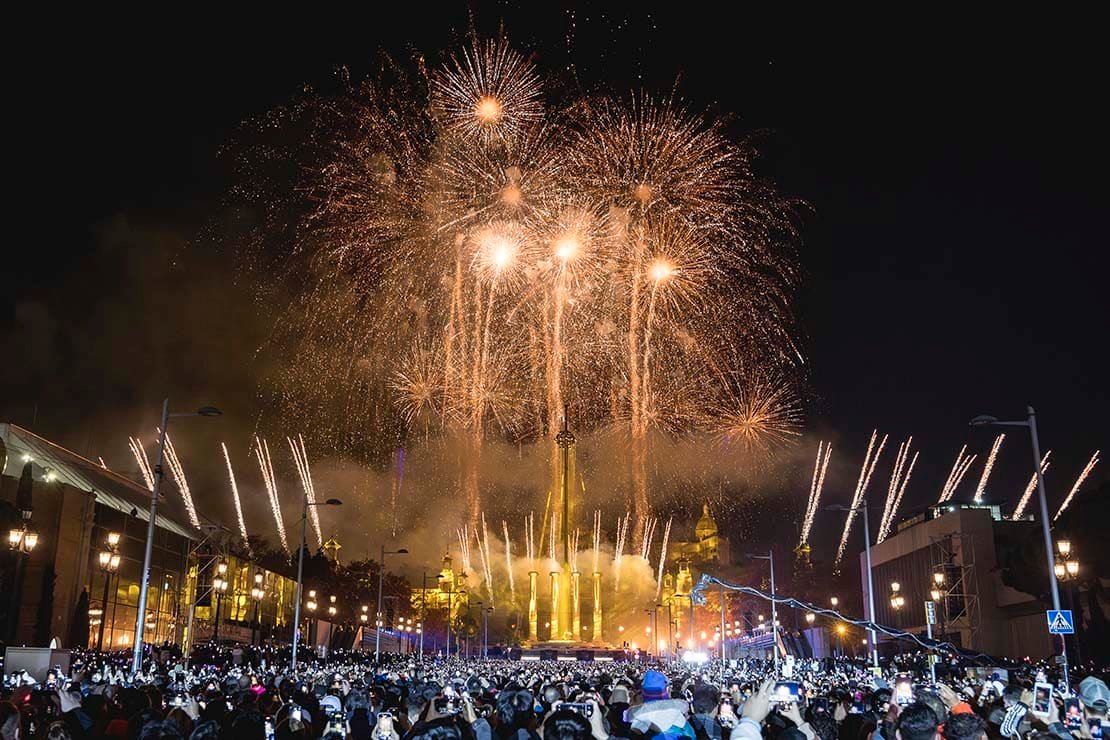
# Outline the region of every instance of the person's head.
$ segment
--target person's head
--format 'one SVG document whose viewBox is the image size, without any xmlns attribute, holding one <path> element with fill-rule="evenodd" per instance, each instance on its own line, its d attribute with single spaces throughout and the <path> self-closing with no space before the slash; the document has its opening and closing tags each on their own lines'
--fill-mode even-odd
<svg viewBox="0 0 1110 740">
<path fill-rule="evenodd" d="M 171 721 L 167 720 L 146 723 L 139 734 L 139 740 L 183 740 L 183 736 L 178 725 Z"/>
<path fill-rule="evenodd" d="M 644 675 L 641 686 L 644 702 L 669 699 L 668 684 L 666 676 L 659 671 L 649 670 Z"/>
<path fill-rule="evenodd" d="M 457 723 L 453 717 L 444 717 L 414 728 L 414 732 L 408 740 L 462 740 L 462 733 Z"/>
<path fill-rule="evenodd" d="M 817 740 L 837 740 L 839 732 L 837 724 L 835 720 L 827 713 L 813 716 L 809 721 L 810 726 L 813 730 Z"/>
<path fill-rule="evenodd" d="M 589 740 L 592 735 L 592 730 L 588 721 L 581 715 L 571 709 L 559 709 L 548 717 L 544 724 L 543 736 L 545 740 Z"/>
<path fill-rule="evenodd" d="M 47 740 L 72 740 L 73 737 L 69 727 L 64 721 L 59 720 L 52 723 L 47 730 L 46 736 Z"/>
<path fill-rule="evenodd" d="M 948 713 L 947 708 L 941 699 L 939 695 L 931 691 L 925 690 L 915 692 L 914 697 L 917 702 L 929 706 L 934 712 L 937 718 L 938 724 L 944 723 Z"/>
<path fill-rule="evenodd" d="M 945 740 L 986 740 L 986 722 L 973 712 L 961 712 L 948 715 L 944 723 L 943 734 Z"/>
<path fill-rule="evenodd" d="M 506 690 L 499 693 L 496 704 L 496 715 L 500 727 L 514 730 L 527 729 L 534 716 L 534 700 L 531 693 L 523 690 L 517 691 Z"/>
<path fill-rule="evenodd" d="M 1095 676 L 1088 676 L 1079 684 L 1078 693 L 1078 698 L 1083 707 L 1087 717 L 1105 719 L 1110 705 L 1110 690 L 1105 682 Z"/>
<path fill-rule="evenodd" d="M 693 711 L 697 714 L 710 714 L 717 706 L 720 701 L 720 691 L 715 686 L 704 683 L 699 683 L 692 689 L 692 703 Z"/>
<path fill-rule="evenodd" d="M 0 702 L 0 737 L 3 740 L 18 740 L 21 730 L 21 717 L 19 711 L 16 706 L 9 701 Z"/>
<path fill-rule="evenodd" d="M 231 726 L 230 735 L 238 740 L 266 740 L 266 736 L 264 720 L 262 716 L 256 712 L 244 712 L 236 717 Z"/>
<path fill-rule="evenodd" d="M 938 735 L 938 729 L 939 723 L 933 710 L 927 705 L 917 702 L 908 705 L 901 710 L 895 726 L 897 740 L 934 740 Z"/>
<path fill-rule="evenodd" d="M 189 740 L 218 740 L 220 733 L 220 727 L 218 723 L 212 720 L 203 721 L 196 725 L 189 737 Z"/>
<path fill-rule="evenodd" d="M 189 737 L 193 730 L 194 724 L 192 720 L 184 710 L 180 708 L 175 708 L 166 714 L 166 721 L 172 722 L 177 725 L 183 737 Z"/>
</svg>

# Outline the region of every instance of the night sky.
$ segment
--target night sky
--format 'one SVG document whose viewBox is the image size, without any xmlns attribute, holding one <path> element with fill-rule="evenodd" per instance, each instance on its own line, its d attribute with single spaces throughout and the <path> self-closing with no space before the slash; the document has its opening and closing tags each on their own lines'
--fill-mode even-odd
<svg viewBox="0 0 1110 740">
<path fill-rule="evenodd" d="M 835 440 L 834 470 L 826 496 L 846 501 L 870 431 L 877 426 L 896 443 L 912 432 L 922 455 L 906 508 L 932 502 L 961 443 L 985 453 L 993 433 L 967 429 L 967 420 L 980 413 L 1018 418 L 1028 403 L 1039 409 L 1043 447 L 1055 450 L 1048 492 L 1058 501 L 1091 453 L 1108 442 L 1108 267 L 1104 48 L 1084 19 L 888 19 L 886 28 L 871 26 L 882 19 L 746 18 L 670 3 L 665 11 L 532 3 L 476 5 L 442 3 L 368 15 L 238 21 L 222 18 L 181 18 L 138 33 L 121 19 L 73 19 L 70 29 L 52 29 L 9 75 L 7 118 L 20 133 L 9 138 L 8 188 L 16 197 L 9 217 L 0 330 L 4 361 L 0 418 L 125 467 L 127 434 L 154 426 L 160 398 L 168 393 L 181 408 L 216 402 L 228 413 L 220 428 L 198 424 L 191 444 L 206 445 L 253 425 L 257 349 L 268 329 L 234 267 L 234 255 L 205 238 L 221 220 L 229 169 L 218 155 L 241 122 L 286 101 L 306 84 L 327 87 L 340 64 L 361 75 L 378 49 L 438 51 L 455 45 L 472 21 L 487 35 L 502 23 L 517 47 L 534 50 L 542 71 L 573 68 L 584 85 L 666 92 L 674 84 L 692 106 L 732 116 L 736 134 L 761 133 L 762 173 L 808 205 L 798 257 L 805 277 L 797 303 L 813 398 L 801 447 L 809 459 L 818 438 Z M 1003 449 L 991 488 L 994 498 L 1015 500 L 1032 469 L 1027 439 L 1016 433 Z M 1093 492 L 1108 475 L 1103 462 L 1084 489 Z M 879 470 L 884 491 L 892 450 Z M 969 494 L 978 466 L 963 484 Z"/>
</svg>

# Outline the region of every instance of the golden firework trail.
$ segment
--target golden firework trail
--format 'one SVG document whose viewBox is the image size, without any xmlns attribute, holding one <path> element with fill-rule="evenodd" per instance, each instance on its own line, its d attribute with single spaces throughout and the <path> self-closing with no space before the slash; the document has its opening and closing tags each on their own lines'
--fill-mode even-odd
<svg viewBox="0 0 1110 740">
<path fill-rule="evenodd" d="M 571 538 L 571 543 L 569 555 L 569 568 L 572 573 L 578 571 L 578 558 L 579 550 L 580 530 L 576 528 Z"/>
<path fill-rule="evenodd" d="M 666 560 L 672 521 L 673 518 L 669 518 L 664 528 L 659 559 L 657 577 L 657 587 L 655 597 L 658 601 L 661 591 Z"/>
<path fill-rule="evenodd" d="M 1020 519 L 1023 515 L 1026 509 L 1037 484 L 1037 472 L 1034 471 L 1023 493 L 1010 518 L 1015 521 Z M 1048 450 L 1041 459 L 1040 464 L 1041 474 L 1044 475 L 1050 467 L 1049 457 L 1053 450 Z"/>
<path fill-rule="evenodd" d="M 181 494 L 190 523 L 195 528 L 199 528 L 200 524 L 191 493 L 184 471 L 171 438 L 167 432 L 165 446 L 166 460 L 171 471 L 172 476 Z"/>
<path fill-rule="evenodd" d="M 243 160 L 248 206 L 307 215 L 290 230 L 296 240 L 283 259 L 304 289 L 275 323 L 274 353 L 284 364 L 277 378 L 282 415 L 312 430 L 313 443 L 343 453 L 362 440 L 376 452 L 399 426 L 412 436 L 442 435 L 465 444 L 454 482 L 468 506 L 467 523 L 475 528 L 486 491 L 479 474 L 482 450 L 490 439 L 529 440 L 547 446 L 553 467 L 567 382 L 573 379 L 576 433 L 615 429 L 628 438 L 627 489 L 635 524 L 630 533 L 641 546 L 652 505 L 647 485 L 649 449 L 657 435 L 718 435 L 757 452 L 794 441 L 801 415 L 797 395 L 801 361 L 793 342 L 790 305 L 797 278 L 789 247 L 795 238 L 796 205 L 755 174 L 756 147 L 730 135 L 728 121 L 686 106 L 677 96 L 582 94 L 547 102 L 540 74 L 530 59 L 500 38 L 473 41 L 433 68 L 387 61 L 380 76 L 259 121 L 259 138 L 268 141 L 282 118 L 312 121 L 310 138 L 279 154 L 265 144 Z M 268 191 L 258 184 L 273 163 L 296 161 L 297 181 Z M 270 273 L 271 222 L 252 236 L 252 257 Z"/>
<path fill-rule="evenodd" d="M 1057 520 L 1068 507 L 1091 471 L 1100 460 L 1100 451 L 1096 450 L 1091 457 L 1080 473 L 1072 487 L 1053 518 L 1053 521 Z"/>
<path fill-rule="evenodd" d="M 515 604 L 515 579 L 513 571 L 513 567 L 511 543 L 507 521 L 502 519 L 502 525 L 505 548 L 505 562 L 507 571 L 511 602 Z"/>
<path fill-rule="evenodd" d="M 658 518 L 652 517 L 643 521 L 643 534 L 641 540 L 641 557 L 647 561 L 650 557 L 650 553 L 653 537 L 658 524 Z"/>
<path fill-rule="evenodd" d="M 464 524 L 463 527 L 457 530 L 457 535 L 460 548 L 460 556 L 463 572 L 468 575 L 472 572 L 469 533 L 469 525 Z"/>
<path fill-rule="evenodd" d="M 593 572 L 596 573 L 600 572 L 601 536 L 601 517 L 602 515 L 600 510 L 595 510 L 594 515 L 593 540 Z"/>
<path fill-rule="evenodd" d="M 267 495 L 269 500 L 276 527 L 282 547 L 287 555 L 291 555 L 282 515 L 276 480 L 273 469 L 271 457 L 267 442 L 256 435 L 254 439 L 254 449 Z"/>
<path fill-rule="evenodd" d="M 479 539 L 479 531 L 475 529 L 475 535 L 478 546 L 483 569 L 483 573 L 488 597 L 492 607 L 494 598 L 492 570 L 492 560 L 490 556 L 489 537 L 484 512 L 481 516 L 481 536 Z"/>
<path fill-rule="evenodd" d="M 535 569 L 536 547 L 534 536 L 534 511 L 530 511 L 525 520 L 526 538 L 525 536 L 526 550 L 526 557 L 529 563 L 530 569 Z"/>
<path fill-rule="evenodd" d="M 852 527 L 852 523 L 855 517 L 855 511 L 861 504 L 869 484 L 870 480 L 889 435 L 884 435 L 876 450 L 875 445 L 878 430 L 874 430 L 870 438 L 868 446 L 853 497 L 851 507 L 852 511 L 847 512 L 845 525 L 835 558 L 834 565 L 838 565 L 842 559 Z"/>
<path fill-rule="evenodd" d="M 221 441 L 221 446 L 227 469 L 239 531 L 245 547 L 247 547 L 249 552 L 250 546 L 239 493 L 236 480 L 230 459 L 226 444 Z"/>
<path fill-rule="evenodd" d="M 807 544 L 815 515 L 819 507 L 819 502 L 825 478 L 831 455 L 831 443 L 827 444 L 820 440 L 815 462 L 810 491 L 798 545 L 799 548 Z"/>
<path fill-rule="evenodd" d="M 307 453 L 303 437 L 299 434 L 296 440 L 287 436 L 287 442 L 291 450 L 304 495 L 308 503 L 308 509 L 310 520 L 318 542 L 318 547 L 322 548 L 324 542 L 320 523 L 316 496 Z"/>
<path fill-rule="evenodd" d="M 890 533 L 911 474 L 918 458 L 919 453 L 915 453 L 907 469 L 906 464 L 912 445 L 912 436 L 900 444 L 894 465 L 882 516 L 878 531 L 877 543 L 881 543 Z"/>
<path fill-rule="evenodd" d="M 986 486 L 988 480 L 992 470 L 999 450 L 1005 438 L 1005 434 L 1001 433 L 996 438 L 993 443 L 982 473 L 974 493 L 974 501 L 977 503 L 981 502 Z"/>
<path fill-rule="evenodd" d="M 138 438 L 132 437 L 128 437 L 129 448 L 137 463 L 141 475 L 149 491 L 153 491 L 154 487 L 154 477 L 150 462 L 142 443 Z"/>
<path fill-rule="evenodd" d="M 614 590 L 619 592 L 619 587 L 622 561 L 625 548 L 626 548 L 628 535 L 632 520 L 632 514 L 629 510 L 623 518 L 618 518 L 618 525 L 615 540 L 614 557 L 613 561 L 614 569 Z"/>
<path fill-rule="evenodd" d="M 108 466 L 107 466 L 105 461 L 104 461 L 103 457 L 98 457 L 98 460 L 102 469 L 108 470 Z"/>
<path fill-rule="evenodd" d="M 965 455 L 968 446 L 964 443 L 957 455 L 953 465 L 943 486 L 939 497 L 937 503 L 943 503 L 951 499 L 958 484 L 958 480 L 962 478 L 961 470 L 963 470 L 967 459 Z"/>
</svg>

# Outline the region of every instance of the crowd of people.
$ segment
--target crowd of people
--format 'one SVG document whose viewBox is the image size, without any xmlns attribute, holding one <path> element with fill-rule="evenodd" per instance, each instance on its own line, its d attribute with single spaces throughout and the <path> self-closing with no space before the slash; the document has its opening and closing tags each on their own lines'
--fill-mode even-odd
<svg viewBox="0 0 1110 740">
<path fill-rule="evenodd" d="M 610 737 L 715 740 L 977 740 L 1020 737 L 1026 740 L 1066 740 L 1102 737 L 1110 694 L 1102 677 L 1088 675 L 1071 687 L 1062 682 L 1053 664 L 1026 663 L 1006 668 L 963 667 L 941 662 L 935 682 L 926 663 L 906 659 L 873 670 L 866 662 L 847 659 L 719 660 L 701 662 L 648 659 L 596 662 L 446 658 L 442 656 L 381 656 L 359 651 L 306 656 L 293 671 L 287 654 L 225 646 L 196 650 L 187 662 L 173 650 L 154 651 L 138 675 L 128 675 L 130 654 L 74 653 L 70 670 L 53 669 L 40 682 L 24 671 L 6 672 L 0 711 L 0 740 L 35 738 L 95 740 L 316 740 L 606 740 Z"/>
</svg>

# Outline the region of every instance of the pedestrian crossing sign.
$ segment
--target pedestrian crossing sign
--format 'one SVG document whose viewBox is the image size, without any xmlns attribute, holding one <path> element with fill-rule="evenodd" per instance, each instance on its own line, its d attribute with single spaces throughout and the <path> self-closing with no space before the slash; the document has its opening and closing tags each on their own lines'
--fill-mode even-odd
<svg viewBox="0 0 1110 740">
<path fill-rule="evenodd" d="M 1074 624 L 1071 610 L 1051 610 L 1047 611 L 1048 630 L 1050 634 L 1074 634 Z"/>
</svg>

